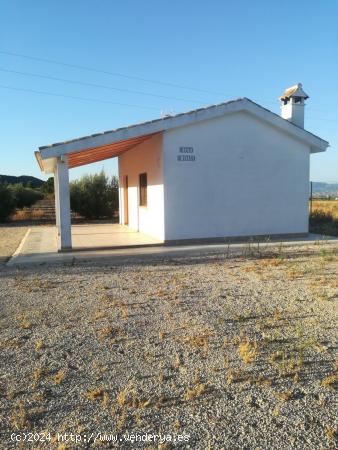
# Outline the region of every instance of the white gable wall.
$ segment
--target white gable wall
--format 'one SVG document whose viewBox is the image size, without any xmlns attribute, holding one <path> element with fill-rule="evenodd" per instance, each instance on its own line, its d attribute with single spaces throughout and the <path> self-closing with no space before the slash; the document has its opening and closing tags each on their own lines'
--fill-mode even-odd
<svg viewBox="0 0 338 450">
<path fill-rule="evenodd" d="M 165 239 L 169 240 L 231 236 L 244 236 L 304 233 L 308 233 L 308 207 L 309 161 L 310 148 L 290 135 L 258 119 L 246 112 L 239 112 L 192 125 L 165 131 L 163 137 L 165 228 Z M 180 146 L 193 147 L 196 161 L 177 162 Z"/>
<path fill-rule="evenodd" d="M 163 197 L 163 169 L 162 146 L 162 135 L 159 134 L 137 146 L 131 150 L 119 156 L 120 197 L 120 223 L 124 224 L 124 191 L 123 184 L 125 175 L 128 175 L 128 207 L 129 225 L 131 229 L 144 233 L 160 240 L 164 240 L 164 220 Z M 139 206 L 139 174 L 146 172 L 148 185 L 147 194 L 147 207 Z"/>
</svg>

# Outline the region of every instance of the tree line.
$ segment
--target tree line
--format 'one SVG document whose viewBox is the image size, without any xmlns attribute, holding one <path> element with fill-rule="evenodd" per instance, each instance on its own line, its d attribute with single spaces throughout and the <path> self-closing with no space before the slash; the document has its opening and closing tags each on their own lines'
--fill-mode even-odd
<svg viewBox="0 0 338 450">
<path fill-rule="evenodd" d="M 118 211 L 118 176 L 109 177 L 102 171 L 94 175 L 86 175 L 70 183 L 70 194 L 71 210 L 88 219 L 112 218 L 115 212 Z M 0 183 L 0 222 L 8 221 L 16 209 L 28 208 L 46 196 L 54 194 L 54 181 L 52 176 L 39 188 L 35 188 L 25 186 L 21 183 L 15 184 Z"/>
</svg>

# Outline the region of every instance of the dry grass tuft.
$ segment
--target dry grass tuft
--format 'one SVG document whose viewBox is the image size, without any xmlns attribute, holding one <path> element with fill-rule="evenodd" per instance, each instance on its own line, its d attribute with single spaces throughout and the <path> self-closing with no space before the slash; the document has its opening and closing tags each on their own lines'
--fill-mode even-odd
<svg viewBox="0 0 338 450">
<path fill-rule="evenodd" d="M 265 375 L 261 374 L 260 374 L 257 379 L 256 382 L 256 384 L 262 387 L 271 387 L 273 383 L 274 382 L 270 379 L 263 376 Z"/>
<path fill-rule="evenodd" d="M 278 308 L 277 307 L 274 311 L 273 318 L 275 321 L 279 321 L 282 320 L 282 311 Z"/>
<path fill-rule="evenodd" d="M 279 405 L 277 406 L 273 409 L 272 414 L 274 417 L 278 417 L 280 414 L 280 407 Z"/>
<path fill-rule="evenodd" d="M 103 399 L 105 392 L 106 391 L 102 388 L 104 387 L 99 387 L 93 390 L 89 391 L 88 391 L 84 394 L 87 399 L 94 401 L 99 399 Z"/>
<path fill-rule="evenodd" d="M 162 340 L 163 340 L 165 336 L 165 332 L 161 331 L 159 333 L 159 339 Z"/>
<path fill-rule="evenodd" d="M 256 341 L 252 341 L 247 337 L 246 337 L 239 343 L 238 348 L 238 352 L 243 361 L 247 364 L 253 363 L 257 357 L 257 343 Z"/>
<path fill-rule="evenodd" d="M 237 370 L 229 368 L 227 372 L 226 379 L 227 385 L 229 385 L 235 382 L 244 381 L 246 378 L 244 372 L 238 369 Z"/>
<path fill-rule="evenodd" d="M 40 341 L 36 341 L 35 346 L 35 351 L 38 352 L 43 349 L 44 349 L 45 346 L 42 340 L 38 340 Z"/>
<path fill-rule="evenodd" d="M 31 214 L 31 218 L 34 219 L 39 219 L 43 218 L 45 214 L 43 210 L 41 209 L 32 209 Z"/>
<path fill-rule="evenodd" d="M 44 374 L 45 372 L 43 368 L 39 367 L 35 369 L 32 374 L 32 379 L 35 381 L 33 382 L 38 382 Z"/>
<path fill-rule="evenodd" d="M 27 220 L 31 219 L 31 212 L 30 208 L 24 208 L 19 210 L 18 210 L 12 215 L 11 219 L 14 221 Z"/>
<path fill-rule="evenodd" d="M 291 391 L 286 391 L 284 392 L 276 392 L 275 394 L 276 398 L 283 402 L 285 402 L 293 398 L 293 392 Z"/>
<path fill-rule="evenodd" d="M 123 407 L 130 403 L 130 399 L 131 393 L 132 395 L 134 391 L 130 388 L 132 388 L 132 381 L 130 381 L 117 395 L 117 402 L 120 407 Z"/>
<path fill-rule="evenodd" d="M 327 292 L 323 291 L 319 293 L 318 294 L 317 296 L 318 300 L 326 302 L 326 301 L 330 301 L 331 299 Z"/>
<path fill-rule="evenodd" d="M 176 419 L 173 425 L 174 429 L 179 430 L 182 428 L 182 424 L 180 423 L 179 419 Z"/>
<path fill-rule="evenodd" d="M 126 410 L 125 412 L 124 410 L 118 419 L 116 426 L 116 431 L 119 432 L 122 430 L 125 425 L 127 418 Z"/>
<path fill-rule="evenodd" d="M 318 210 L 331 213 L 334 218 L 338 218 L 338 202 L 334 200 L 326 200 L 314 199 L 312 202 L 312 210 L 314 211 L 318 211 Z"/>
<path fill-rule="evenodd" d="M 123 319 L 127 319 L 129 316 L 129 311 L 127 306 L 125 305 L 121 305 L 119 309 L 120 310 L 120 314 Z"/>
<path fill-rule="evenodd" d="M 113 338 L 117 337 L 120 333 L 121 330 L 119 328 L 111 326 L 106 326 L 108 327 L 104 327 L 98 330 L 98 336 L 100 340 L 108 339 L 109 338 Z"/>
<path fill-rule="evenodd" d="M 186 393 L 184 395 L 184 400 L 189 401 L 199 397 L 205 392 L 206 388 L 205 384 L 201 383 L 200 383 L 195 386 L 195 387 L 191 389 L 187 389 Z"/>
<path fill-rule="evenodd" d="M 178 340 L 191 346 L 191 347 L 198 348 L 202 350 L 205 356 L 206 356 L 209 350 L 210 340 L 211 337 L 214 336 L 214 332 L 206 331 L 202 333 L 197 335 L 185 336 L 181 338 L 178 339 Z"/>
<path fill-rule="evenodd" d="M 329 425 L 326 425 L 325 429 L 325 433 L 329 441 L 332 441 L 336 439 L 337 434 L 337 430 Z"/>
<path fill-rule="evenodd" d="M 57 447 L 57 450 L 67 450 L 67 448 L 66 444 L 62 443 Z"/>
<path fill-rule="evenodd" d="M 23 314 L 18 316 L 19 323 L 19 327 L 26 330 L 31 329 L 33 326 L 33 324 L 27 319 L 26 315 Z"/>
<path fill-rule="evenodd" d="M 266 268 L 277 267 L 281 265 L 283 261 L 281 258 L 271 258 L 269 259 L 262 259 L 264 260 L 260 261 L 260 265 L 262 268 Z"/>
<path fill-rule="evenodd" d="M 107 407 L 110 401 L 110 400 L 109 396 L 107 392 L 104 392 L 102 398 L 102 405 L 105 407 Z"/>
<path fill-rule="evenodd" d="M 98 321 L 105 318 L 106 316 L 106 312 L 104 311 L 97 311 L 94 315 L 92 320 L 94 321 Z"/>
<path fill-rule="evenodd" d="M 297 381 L 299 378 L 299 373 L 304 363 L 304 351 L 307 347 L 307 343 L 305 341 L 304 345 L 297 346 L 292 352 L 283 350 L 284 351 L 277 351 L 271 354 L 267 359 L 270 364 L 275 367 L 281 377 L 294 377 L 294 381 Z"/>
<path fill-rule="evenodd" d="M 165 380 L 165 376 L 163 372 L 164 371 L 160 371 L 158 377 L 158 379 L 159 383 L 163 383 Z"/>
<path fill-rule="evenodd" d="M 291 270 L 286 271 L 286 274 L 289 279 L 294 280 L 301 274 L 296 270 L 294 269 L 289 269 Z"/>
<path fill-rule="evenodd" d="M 131 404 L 134 408 L 143 409 L 151 405 L 151 398 L 147 399 L 140 399 L 135 396 L 134 395 Z"/>
<path fill-rule="evenodd" d="M 268 360 L 270 363 L 274 363 L 283 359 L 283 353 L 280 351 L 278 350 L 274 352 L 269 356 Z"/>
<path fill-rule="evenodd" d="M 64 379 L 66 375 L 66 369 L 61 369 L 55 374 L 54 374 L 52 378 L 54 383 L 56 384 L 60 384 Z"/>
<path fill-rule="evenodd" d="M 16 408 L 13 412 L 11 416 L 10 421 L 13 427 L 20 430 L 27 428 L 30 424 L 30 423 L 27 412 L 25 406 L 23 402 L 19 402 L 19 403 Z"/>
<path fill-rule="evenodd" d="M 332 388 L 336 387 L 336 386 L 338 382 L 338 374 L 333 374 L 324 378 L 321 382 L 321 384 L 323 387 Z"/>
<path fill-rule="evenodd" d="M 45 396 L 43 392 L 36 392 L 32 394 L 32 400 L 37 402 L 41 402 L 45 400 Z"/>
<path fill-rule="evenodd" d="M 173 368 L 177 370 L 181 365 L 182 363 L 180 355 L 176 354 L 174 360 L 173 364 Z"/>
</svg>

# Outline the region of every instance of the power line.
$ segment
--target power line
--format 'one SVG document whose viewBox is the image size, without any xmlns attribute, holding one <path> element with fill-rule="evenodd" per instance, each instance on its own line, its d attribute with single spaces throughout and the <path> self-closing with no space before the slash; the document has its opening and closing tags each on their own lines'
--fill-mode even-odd
<svg viewBox="0 0 338 450">
<path fill-rule="evenodd" d="M 47 63 L 60 65 L 65 67 L 69 67 L 98 73 L 102 73 L 108 75 L 129 79 L 156 84 L 182 89 L 189 90 L 197 92 L 206 93 L 214 95 L 220 95 L 224 96 L 226 94 L 219 92 L 215 92 L 198 88 L 173 83 L 169 82 L 150 79 L 140 77 L 132 75 L 129 75 L 118 72 L 114 72 L 101 69 L 94 68 L 89 66 L 78 65 L 55 60 L 49 59 L 28 55 L 0 50 L 0 53 L 8 55 Z"/>
<path fill-rule="evenodd" d="M 151 79 L 149 79 L 117 72 L 113 72 L 101 69 L 97 69 L 89 66 L 78 65 L 44 58 L 1 50 L 0 49 L 0 54 L 23 58 L 68 67 L 114 76 L 156 84 L 178 88 L 202 93 L 206 93 L 214 95 L 220 95 L 225 96 L 225 94 L 221 92 L 213 91 L 178 84 Z M 148 95 L 156 97 L 181 101 L 185 101 L 202 104 L 202 102 L 194 100 L 175 97 L 163 96 L 159 94 L 153 94 L 144 92 L 112 87 L 98 84 L 58 78 L 56 77 L 50 77 L 48 78 L 70 83 L 77 83 L 94 87 L 99 87 L 107 89 L 116 90 L 123 92 L 128 92 L 143 95 Z M 46 78 L 48 77 L 36 74 L 20 72 L 23 75 L 27 75 Z M 261 99 L 263 103 L 275 106 L 275 103 Z M 311 109 L 317 110 L 318 109 L 311 106 Z M 3 69 L 0 69 L 1 71 L 7 71 Z M 214 102 L 206 102 L 209 103 L 216 103 Z M 20 73 L 18 70 L 16 73 Z"/>
<path fill-rule="evenodd" d="M 147 110 L 153 110 L 158 112 L 159 108 L 152 106 L 145 106 L 141 105 L 124 103 L 120 102 L 116 102 L 94 98 L 78 96 L 69 95 L 37 90 L 17 87 L 5 85 L 0 84 L 0 88 L 8 89 L 12 90 L 44 95 L 73 99 L 100 103 L 117 105 L 120 106 L 137 108 Z M 308 120 L 312 120 L 314 122 L 318 121 L 333 122 L 337 122 L 338 120 L 333 118 L 313 117 L 308 117 Z"/>
<path fill-rule="evenodd" d="M 150 93 L 148 92 L 133 90 L 123 88 L 119 88 L 96 83 L 86 82 L 78 80 L 73 80 L 46 75 L 39 74 L 30 72 L 25 72 L 9 69 L 4 68 L 0 68 L 0 71 L 10 73 L 39 78 L 46 79 L 68 83 L 73 84 L 77 84 L 85 86 L 100 88 L 122 92 L 148 96 L 165 99 L 181 101 L 199 104 L 203 103 L 200 101 L 178 97 L 165 96 L 163 95 Z"/>
<path fill-rule="evenodd" d="M 12 90 L 38 94 L 43 95 L 53 96 L 87 101 L 108 104 L 112 104 L 121 106 L 138 108 L 146 110 L 160 110 L 156 107 L 139 105 L 135 104 L 131 104 L 120 102 L 116 102 L 94 98 L 78 96 L 69 95 L 31 89 L 14 87 L 0 84 L 0 88 L 8 89 Z M 92 83 L 88 83 L 79 81 L 63 79 L 35 74 L 28 73 L 26 74 L 38 77 L 54 79 L 59 81 L 63 81 L 71 83 L 76 83 L 93 86 L 102 87 L 109 89 L 115 89 L 115 88 L 102 85 L 97 85 Z M 337 123 L 338 118 L 328 117 L 327 118 L 321 117 L 311 117 L 311 116 L 307 118 L 313 122 L 322 121 L 329 122 L 333 122 Z M 0 71 L 22 74 L 27 75 L 23 72 L 9 70 L 0 68 Z M 167 98 L 171 99 L 171 97 L 159 96 L 160 97 Z"/>
<path fill-rule="evenodd" d="M 108 101 L 109 100 L 103 100 L 95 98 L 76 96 L 61 94 L 44 91 L 22 88 L 5 85 L 0 84 L 0 88 L 8 89 L 12 90 L 38 94 L 72 99 L 103 103 L 108 104 L 112 104 L 127 107 L 131 107 L 150 110 L 154 110 L 159 111 L 159 108 L 154 107 L 150 107 L 139 105 Z"/>
</svg>

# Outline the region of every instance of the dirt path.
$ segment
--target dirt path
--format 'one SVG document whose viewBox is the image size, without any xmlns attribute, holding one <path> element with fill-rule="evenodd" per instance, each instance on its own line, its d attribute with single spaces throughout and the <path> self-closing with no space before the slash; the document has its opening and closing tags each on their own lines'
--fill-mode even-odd
<svg viewBox="0 0 338 450">
<path fill-rule="evenodd" d="M 17 248 L 28 229 L 28 226 L 0 226 L 0 265 L 2 265 L 10 258 Z"/>
</svg>

